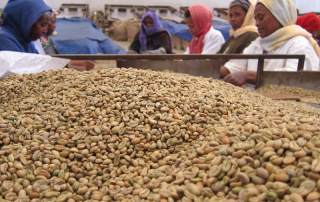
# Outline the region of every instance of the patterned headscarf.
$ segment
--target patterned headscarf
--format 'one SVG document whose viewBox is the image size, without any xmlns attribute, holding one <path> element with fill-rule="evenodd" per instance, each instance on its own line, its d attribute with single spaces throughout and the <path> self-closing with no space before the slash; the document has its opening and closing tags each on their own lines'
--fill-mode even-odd
<svg viewBox="0 0 320 202">
<path fill-rule="evenodd" d="M 141 25 L 139 37 L 140 43 L 140 47 L 141 47 L 140 51 L 146 50 L 147 48 L 147 36 L 148 36 L 161 31 L 167 31 L 170 37 L 170 34 L 166 29 L 162 28 L 162 25 L 157 14 L 153 11 L 148 11 L 142 16 L 141 21 Z M 153 27 L 148 27 L 144 24 L 144 20 L 148 17 L 149 17 L 153 19 Z"/>
<path fill-rule="evenodd" d="M 254 18 L 254 11 L 256 3 L 256 0 L 249 0 L 249 2 L 245 0 L 241 0 L 246 2 L 250 5 L 248 9 L 244 20 L 243 23 L 239 29 L 235 30 L 231 29 L 230 32 L 230 36 L 232 36 L 235 38 L 236 38 L 247 32 L 254 32 L 258 33 L 257 27 L 255 25 L 256 22 Z M 230 13 L 230 9 L 234 6 L 234 2 L 239 2 L 240 0 L 236 0 L 231 2 L 229 7 L 229 11 Z M 242 3 L 242 5 L 245 5 L 245 3 Z"/>
<path fill-rule="evenodd" d="M 202 5 L 194 5 L 189 8 L 190 14 L 193 22 L 198 31 L 194 36 L 190 44 L 189 43 L 190 54 L 201 54 L 204 45 L 203 41 L 205 37 L 205 34 L 210 30 L 212 26 L 210 23 L 213 19 L 213 14 L 211 10 L 206 7 Z"/>
<path fill-rule="evenodd" d="M 235 6 L 239 6 L 242 7 L 245 11 L 249 11 L 248 10 L 251 5 L 248 0 L 235 0 L 231 2 L 229 8 L 230 9 Z"/>
</svg>

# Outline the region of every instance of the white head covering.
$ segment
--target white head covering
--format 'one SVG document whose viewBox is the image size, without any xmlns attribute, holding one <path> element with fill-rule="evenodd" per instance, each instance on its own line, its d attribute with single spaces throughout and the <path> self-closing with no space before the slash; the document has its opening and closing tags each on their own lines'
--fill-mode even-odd
<svg viewBox="0 0 320 202">
<path fill-rule="evenodd" d="M 231 37 L 232 35 L 235 39 L 236 38 L 247 32 L 254 32 L 258 33 L 257 27 L 255 25 L 256 22 L 254 18 L 254 11 L 257 1 L 255 0 L 248 0 L 251 5 L 247 11 L 245 18 L 242 25 L 239 29 L 235 30 L 234 31 L 231 27 L 230 34 Z M 230 2 L 229 7 L 229 14 L 230 12 L 230 7 L 235 0 L 234 0 Z"/>
<path fill-rule="evenodd" d="M 276 49 L 282 45 L 286 41 L 296 36 L 302 36 L 308 39 L 310 43 L 319 57 L 320 57 L 319 47 L 314 39 L 313 39 L 311 34 L 299 26 L 295 25 L 297 18 L 297 12 L 295 7 L 291 0 L 260 0 L 257 2 L 264 5 L 273 15 L 283 27 L 279 29 L 270 35 L 261 39 L 260 44 L 263 49 L 267 51 L 272 51 Z"/>
<path fill-rule="evenodd" d="M 274 16 L 279 22 L 281 25 L 285 27 L 286 26 L 293 25 L 296 23 L 297 17 L 297 11 L 294 5 L 291 0 L 259 0 L 258 3 L 262 3 Z"/>
</svg>

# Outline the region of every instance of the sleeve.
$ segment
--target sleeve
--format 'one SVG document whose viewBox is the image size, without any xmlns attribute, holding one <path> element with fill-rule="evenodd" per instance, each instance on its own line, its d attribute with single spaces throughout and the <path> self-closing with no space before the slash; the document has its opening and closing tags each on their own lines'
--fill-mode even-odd
<svg viewBox="0 0 320 202">
<path fill-rule="evenodd" d="M 0 51 L 12 51 L 19 52 L 23 52 L 25 51 L 21 51 L 19 48 L 18 43 L 17 45 L 14 41 L 1 39 L 1 35 L 0 38 Z"/>
<path fill-rule="evenodd" d="M 139 54 L 140 50 L 140 46 L 139 35 L 140 32 L 138 32 L 134 38 L 133 42 L 131 44 L 128 49 L 128 50 L 132 50 L 138 52 Z"/>
<path fill-rule="evenodd" d="M 54 50 L 55 54 L 60 54 L 59 50 L 57 48 L 53 42 L 51 43 L 53 44 L 51 44 Z"/>
<path fill-rule="evenodd" d="M 248 47 L 251 43 L 253 41 L 259 36 L 256 32 L 247 32 L 246 34 L 245 32 L 243 39 L 242 38 L 238 39 L 242 41 L 238 43 L 238 47 L 235 48 L 235 52 L 233 53 L 242 53 L 246 47 Z M 235 44 L 236 46 L 236 43 Z"/>
<path fill-rule="evenodd" d="M 245 71 L 247 70 L 248 60 L 244 59 L 240 60 L 233 59 L 235 60 L 229 60 L 227 63 L 226 62 L 224 66 L 227 68 L 231 75 L 232 72 L 233 73 L 240 71 Z"/>
<path fill-rule="evenodd" d="M 43 49 L 41 44 L 40 39 L 35 40 L 37 41 L 32 41 L 32 42 L 34 45 L 36 49 L 40 55 L 46 55 L 45 51 Z"/>
<path fill-rule="evenodd" d="M 188 46 L 184 54 L 190 54 L 190 50 Z"/>
<path fill-rule="evenodd" d="M 304 70 L 309 71 L 318 71 L 319 67 L 319 59 L 316 54 L 313 48 L 307 39 L 303 37 L 300 37 L 295 40 L 292 40 L 290 45 L 288 46 L 288 50 L 286 54 L 291 55 L 305 55 L 305 57 Z M 298 64 L 298 60 L 296 59 L 287 59 L 285 62 L 285 66 L 282 68 L 276 68 L 275 71 L 297 71 Z"/>
<path fill-rule="evenodd" d="M 153 50 L 149 50 L 141 51 L 141 54 L 166 54 L 167 53 L 165 49 L 162 47 L 158 48 L 160 49 Z"/>
<path fill-rule="evenodd" d="M 227 41 L 224 42 L 226 43 L 223 43 L 220 49 L 217 53 L 218 54 L 224 54 L 226 50 L 229 46 L 231 39 L 231 37 L 229 37 Z"/>
<path fill-rule="evenodd" d="M 226 62 L 224 66 L 227 68 L 231 75 L 231 73 L 234 73 L 240 71 L 247 71 L 248 67 L 247 69 L 248 64 L 248 60 L 244 59 L 241 60 L 237 59 L 233 59 L 229 60 L 227 63 Z M 250 46 L 246 48 L 245 48 L 243 52 L 243 54 L 250 54 L 250 50 L 251 46 Z"/>
<path fill-rule="evenodd" d="M 210 31 L 206 37 L 205 35 L 205 38 L 208 37 L 205 41 L 201 55 L 202 54 L 216 54 L 218 52 L 225 41 L 221 33 L 219 34 L 216 32 L 212 32 Z"/>
<path fill-rule="evenodd" d="M 128 49 L 127 54 L 139 54 L 139 53 L 133 50 L 129 50 Z"/>
<path fill-rule="evenodd" d="M 230 37 L 223 45 L 219 52 L 217 53 L 228 54 L 239 54 L 243 53 L 244 49 L 250 45 L 252 41 L 254 41 L 259 35 L 255 32 L 249 32 L 245 33 L 236 40 L 235 41 L 234 37 Z M 225 64 L 229 61 L 227 60 L 222 60 L 222 64 Z"/>
<path fill-rule="evenodd" d="M 159 45 L 157 46 L 163 47 L 166 51 L 167 53 L 171 53 L 172 51 L 172 44 L 171 39 L 168 32 L 166 31 L 162 31 L 156 34 L 156 35 L 152 40 L 157 44 Z"/>
</svg>

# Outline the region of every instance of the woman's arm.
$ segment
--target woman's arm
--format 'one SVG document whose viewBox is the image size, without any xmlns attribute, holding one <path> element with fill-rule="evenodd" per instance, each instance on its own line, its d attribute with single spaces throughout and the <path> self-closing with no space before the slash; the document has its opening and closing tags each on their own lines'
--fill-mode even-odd
<svg viewBox="0 0 320 202">
<path fill-rule="evenodd" d="M 141 51 L 141 54 L 166 54 L 167 53 L 165 49 L 162 47 L 158 48 L 160 49 L 153 50 L 149 50 Z"/>
<path fill-rule="evenodd" d="M 245 84 L 245 83 L 256 84 L 256 80 L 257 72 L 253 71 L 240 71 L 227 75 L 224 79 L 224 81 L 232 84 L 237 86 L 241 86 Z"/>
<path fill-rule="evenodd" d="M 220 69 L 220 78 L 224 78 L 225 77 L 229 74 L 230 74 L 229 70 L 225 67 L 223 65 Z"/>
<path fill-rule="evenodd" d="M 8 37 L 5 35 L 1 35 L 0 38 L 0 51 L 8 51 L 21 52 L 25 52 L 19 43 L 14 39 L 11 38 L 13 37 Z M 36 50 L 35 47 L 34 50 Z"/>
<path fill-rule="evenodd" d="M 140 47 L 139 33 L 141 32 L 138 32 L 134 38 L 133 42 L 131 44 L 128 49 L 129 50 L 128 53 L 131 54 L 138 54 L 140 50 L 141 45 Z"/>
<path fill-rule="evenodd" d="M 166 31 L 163 31 L 156 33 L 151 37 L 152 41 L 153 41 L 159 46 L 163 48 L 166 52 L 167 53 L 171 53 L 172 51 L 172 43 L 169 33 Z"/>
<path fill-rule="evenodd" d="M 79 71 L 83 71 L 90 70 L 94 68 L 95 64 L 92 60 L 71 60 L 69 63 L 69 67 L 73 69 L 75 69 Z"/>
</svg>

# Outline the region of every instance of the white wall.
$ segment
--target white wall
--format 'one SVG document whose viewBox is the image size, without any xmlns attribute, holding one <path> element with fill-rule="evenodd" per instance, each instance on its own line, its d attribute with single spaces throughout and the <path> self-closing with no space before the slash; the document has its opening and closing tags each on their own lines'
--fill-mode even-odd
<svg viewBox="0 0 320 202">
<path fill-rule="evenodd" d="M 305 14 L 303 13 L 314 12 L 320 12 L 320 0 L 292 0 L 297 8 L 299 9 L 299 12 Z"/>
<path fill-rule="evenodd" d="M 211 9 L 215 7 L 228 7 L 230 0 L 223 0 L 225 1 L 219 0 L 46 0 L 51 7 L 58 9 L 62 3 L 89 3 L 90 11 L 97 10 L 104 10 L 104 4 L 118 4 L 141 5 L 169 5 L 179 10 L 179 6 L 190 6 L 196 4 L 201 4 Z M 301 13 L 314 12 L 320 12 L 320 0 L 292 0 Z M 0 8 L 4 8 L 8 0 L 0 0 Z"/>
<path fill-rule="evenodd" d="M 89 7 L 90 11 L 97 10 L 104 10 L 104 5 L 107 4 L 117 4 L 138 5 L 168 5 L 173 7 L 177 9 L 178 10 L 180 6 L 190 6 L 196 4 L 201 4 L 206 6 L 211 9 L 215 7 L 227 7 L 230 1 L 231 0 L 223 0 L 225 1 L 217 0 L 196 0 L 198 1 L 192 0 L 134 0 L 136 1 L 130 0 L 45 0 L 49 5 L 50 6 L 57 9 L 64 3 L 89 3 Z M 0 8 L 4 8 L 4 7 L 8 1 L 6 0 L 0 0 Z"/>
<path fill-rule="evenodd" d="M 136 1 L 130 0 L 97 0 L 90 2 L 89 8 L 90 8 L 90 11 L 95 10 L 103 10 L 105 4 L 114 4 L 145 5 L 168 5 L 173 7 L 177 9 L 178 11 L 180 6 L 191 6 L 195 4 L 201 4 L 206 6 L 211 9 L 215 7 L 228 7 L 230 0 L 223 0 L 225 1 L 217 0 L 218 1 L 210 0 L 196 0 L 198 1 L 192 0 L 134 0 Z M 85 3 L 90 1 L 86 0 L 67 0 L 69 1 L 63 0 L 47 0 L 48 4 L 53 7 L 58 8 L 61 4 L 66 2 L 71 3 Z"/>
</svg>

